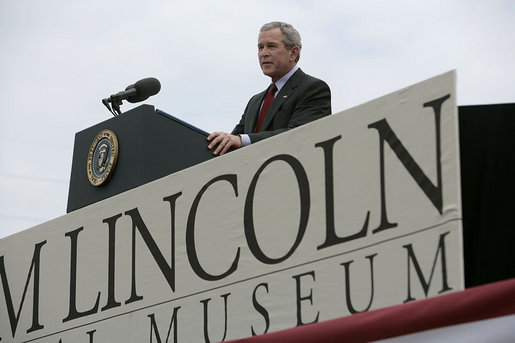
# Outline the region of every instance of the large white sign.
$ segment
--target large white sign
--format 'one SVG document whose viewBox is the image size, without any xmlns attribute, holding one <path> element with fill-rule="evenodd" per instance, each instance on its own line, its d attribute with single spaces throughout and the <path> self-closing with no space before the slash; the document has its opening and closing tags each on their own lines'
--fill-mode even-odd
<svg viewBox="0 0 515 343">
<path fill-rule="evenodd" d="M 329 319 L 463 289 L 463 279 L 457 113 L 454 71 L 350 109 L 150 183 L 17 234 L 0 240 L 0 342 L 213 342 L 250 336 Z"/>
</svg>

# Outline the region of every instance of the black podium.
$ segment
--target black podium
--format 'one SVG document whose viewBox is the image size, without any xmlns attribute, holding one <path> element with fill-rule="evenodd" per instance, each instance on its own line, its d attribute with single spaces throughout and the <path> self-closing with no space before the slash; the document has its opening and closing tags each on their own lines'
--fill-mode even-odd
<svg viewBox="0 0 515 343">
<path fill-rule="evenodd" d="M 75 136 L 71 175 L 67 208 L 67 213 L 157 179 L 215 157 L 207 147 L 207 133 L 160 110 L 156 110 L 150 105 L 142 105 L 136 108 L 79 132 Z M 97 186 L 90 183 L 88 176 L 88 160 L 92 143 L 102 130 L 109 130 L 115 133 L 118 143 L 118 156 L 116 165 L 107 181 Z"/>
</svg>

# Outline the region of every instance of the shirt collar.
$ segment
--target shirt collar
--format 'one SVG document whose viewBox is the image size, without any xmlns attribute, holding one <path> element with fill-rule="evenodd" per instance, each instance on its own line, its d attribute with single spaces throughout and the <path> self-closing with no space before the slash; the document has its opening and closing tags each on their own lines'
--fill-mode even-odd
<svg viewBox="0 0 515 343">
<path fill-rule="evenodd" d="M 277 89 L 276 93 L 280 91 L 281 89 L 293 74 L 299 69 L 298 65 L 295 65 L 291 70 L 275 83 Z"/>
</svg>

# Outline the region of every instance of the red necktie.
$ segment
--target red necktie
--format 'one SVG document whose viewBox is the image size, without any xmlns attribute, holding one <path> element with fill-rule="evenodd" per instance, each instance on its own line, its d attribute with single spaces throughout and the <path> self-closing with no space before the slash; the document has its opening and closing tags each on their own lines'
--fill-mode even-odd
<svg viewBox="0 0 515 343">
<path fill-rule="evenodd" d="M 260 132 L 261 127 L 266 116 L 268 110 L 272 103 L 274 99 L 274 94 L 277 88 L 276 87 L 275 82 L 270 88 L 268 92 L 265 97 L 258 119 L 255 132 Z"/>
</svg>

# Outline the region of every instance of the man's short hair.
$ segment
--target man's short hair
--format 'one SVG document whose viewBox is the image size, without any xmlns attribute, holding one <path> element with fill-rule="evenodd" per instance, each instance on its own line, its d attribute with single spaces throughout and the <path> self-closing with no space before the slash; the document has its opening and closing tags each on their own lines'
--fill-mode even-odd
<svg viewBox="0 0 515 343">
<path fill-rule="evenodd" d="M 287 23 L 274 21 L 263 25 L 260 30 L 260 32 L 267 31 L 276 28 L 280 28 L 282 35 L 282 40 L 283 44 L 287 50 L 291 49 L 295 46 L 299 46 L 299 54 L 294 62 L 298 62 L 300 58 L 300 50 L 302 47 L 301 41 L 301 37 L 299 33 L 292 25 Z"/>
</svg>

